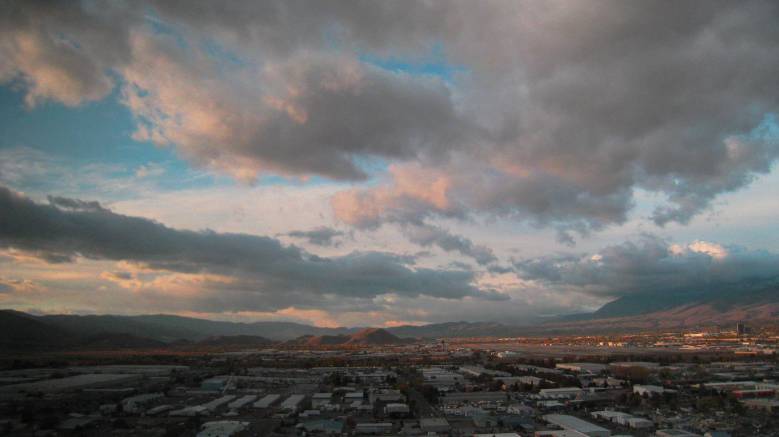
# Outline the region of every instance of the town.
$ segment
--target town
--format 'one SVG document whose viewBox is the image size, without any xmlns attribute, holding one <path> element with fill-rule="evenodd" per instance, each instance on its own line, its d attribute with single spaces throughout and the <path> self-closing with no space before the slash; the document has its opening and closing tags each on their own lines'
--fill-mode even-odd
<svg viewBox="0 0 779 437">
<path fill-rule="evenodd" d="M 741 323 L 733 330 L 590 337 L 445 339 L 393 342 L 377 345 L 307 347 L 275 345 L 269 348 L 176 352 L 89 353 L 8 359 L 0 376 L 0 429 L 4 435 L 23 436 L 113 435 L 280 436 L 322 435 L 327 436 L 365 435 L 593 437 L 614 436 L 766 436 L 779 434 L 779 372 L 774 347 L 778 338 L 769 329 L 754 333 Z"/>
</svg>

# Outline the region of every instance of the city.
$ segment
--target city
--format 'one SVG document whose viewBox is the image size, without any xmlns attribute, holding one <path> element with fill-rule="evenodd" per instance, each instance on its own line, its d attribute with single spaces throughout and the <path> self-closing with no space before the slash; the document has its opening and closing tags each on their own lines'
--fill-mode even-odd
<svg viewBox="0 0 779 437">
<path fill-rule="evenodd" d="M 779 430 L 779 365 L 775 349 L 779 340 L 776 329 L 752 332 L 742 323 L 730 330 L 634 334 L 623 336 L 532 338 L 460 338 L 406 341 L 376 329 L 367 334 L 365 344 L 311 346 L 293 341 L 281 342 L 259 350 L 231 345 L 228 336 L 220 339 L 222 345 L 208 352 L 197 346 L 149 350 L 99 351 L 64 354 L 22 354 L 16 359 L 4 358 L 0 379 L 0 425 L 5 435 L 151 435 L 244 436 L 363 435 L 482 436 L 657 436 L 662 437 L 775 435 Z"/>
</svg>

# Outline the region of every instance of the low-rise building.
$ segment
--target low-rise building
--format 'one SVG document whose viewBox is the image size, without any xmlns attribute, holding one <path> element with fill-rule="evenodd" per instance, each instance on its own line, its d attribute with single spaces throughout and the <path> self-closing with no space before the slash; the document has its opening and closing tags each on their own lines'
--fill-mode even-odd
<svg viewBox="0 0 779 437">
<path fill-rule="evenodd" d="M 315 393 L 312 397 L 312 408 L 320 408 L 327 404 L 330 404 L 332 399 L 333 395 L 332 393 L 322 392 L 324 393 Z"/>
<path fill-rule="evenodd" d="M 122 411 L 129 413 L 137 413 L 141 412 L 144 406 L 150 402 L 156 399 L 162 398 L 164 396 L 160 393 L 150 393 L 148 394 L 144 394 L 133 396 L 126 398 L 121 401 Z"/>
<path fill-rule="evenodd" d="M 597 374 L 605 371 L 608 367 L 607 365 L 596 363 L 588 363 L 576 362 L 574 363 L 557 363 L 555 367 L 558 369 L 566 370 L 580 373 L 584 373 Z"/>
<path fill-rule="evenodd" d="M 252 404 L 256 408 L 269 408 L 273 404 L 280 399 L 281 395 L 279 394 L 269 394 Z"/>
<path fill-rule="evenodd" d="M 234 421 L 214 421 L 208 422 L 202 425 L 201 430 L 197 435 L 197 437 L 228 437 L 236 434 L 247 428 L 249 424 L 248 422 Z"/>
<path fill-rule="evenodd" d="M 444 433 L 450 431 L 451 427 L 448 421 L 444 418 L 423 418 L 419 420 L 420 429 L 426 433 Z"/>
<path fill-rule="evenodd" d="M 564 429 L 564 430 L 575 431 L 590 437 L 610 437 L 611 431 L 607 429 L 573 416 L 556 414 L 549 414 L 542 417 L 546 422 Z"/>
<path fill-rule="evenodd" d="M 543 389 L 539 390 L 539 394 L 541 397 L 552 398 L 573 398 L 579 395 L 583 390 L 578 387 L 563 387 L 561 388 L 555 388 Z"/>
<path fill-rule="evenodd" d="M 302 408 L 302 404 L 306 396 L 302 394 L 293 394 L 283 401 L 279 407 L 281 411 L 288 412 L 297 412 Z"/>
</svg>

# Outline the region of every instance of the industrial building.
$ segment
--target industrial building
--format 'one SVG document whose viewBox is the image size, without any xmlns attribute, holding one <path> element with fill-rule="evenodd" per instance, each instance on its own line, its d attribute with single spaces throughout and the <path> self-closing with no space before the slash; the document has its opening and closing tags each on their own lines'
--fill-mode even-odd
<svg viewBox="0 0 779 437">
<path fill-rule="evenodd" d="M 269 394 L 252 404 L 256 408 L 268 408 L 273 404 L 280 399 L 281 395 L 279 394 Z"/>
<path fill-rule="evenodd" d="M 610 437 L 611 433 L 608 429 L 599 426 L 573 416 L 556 414 L 549 414 L 542 417 L 546 422 L 564 429 L 577 432 L 592 437 Z"/>
<path fill-rule="evenodd" d="M 0 386 L 0 392 L 50 393 L 81 390 L 81 389 L 121 385 L 141 380 L 142 376 L 135 374 L 82 374 L 68 377 L 25 383 Z"/>
<path fill-rule="evenodd" d="M 578 362 L 574 363 L 557 363 L 555 367 L 558 369 L 572 371 L 572 372 L 583 373 L 598 374 L 608 369 L 607 365 L 596 363 L 583 363 Z"/>
<path fill-rule="evenodd" d="M 306 396 L 302 394 L 293 394 L 283 401 L 280 406 L 281 411 L 288 412 L 295 412 L 299 411 Z"/>
</svg>

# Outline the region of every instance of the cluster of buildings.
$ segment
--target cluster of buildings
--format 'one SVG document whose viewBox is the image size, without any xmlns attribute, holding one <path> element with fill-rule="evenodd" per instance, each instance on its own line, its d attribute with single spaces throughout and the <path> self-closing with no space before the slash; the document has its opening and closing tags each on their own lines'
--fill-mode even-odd
<svg viewBox="0 0 779 437">
<path fill-rule="evenodd" d="M 266 350 L 207 354 L 175 359 L 176 365 L 101 365 L 19 369 L 0 372 L 0 435 L 39 436 L 83 435 L 284 436 L 486 436 L 503 437 L 700 436 L 779 435 L 779 370 L 774 357 L 719 353 L 712 355 L 674 355 L 532 354 L 528 352 L 448 345 L 444 350 L 438 342 L 398 348 L 365 348 L 361 350 L 298 351 Z"/>
</svg>

